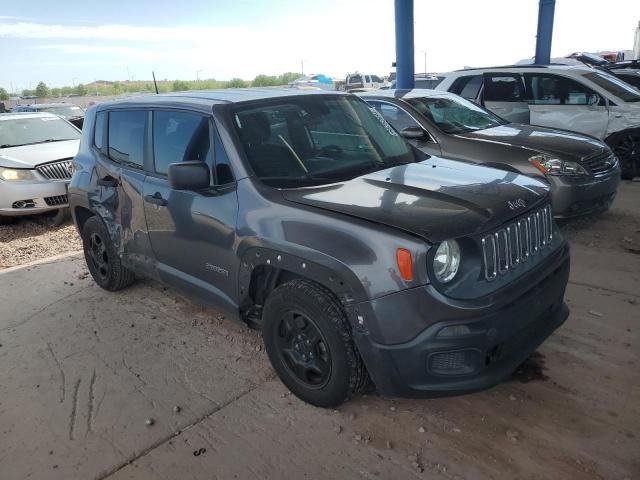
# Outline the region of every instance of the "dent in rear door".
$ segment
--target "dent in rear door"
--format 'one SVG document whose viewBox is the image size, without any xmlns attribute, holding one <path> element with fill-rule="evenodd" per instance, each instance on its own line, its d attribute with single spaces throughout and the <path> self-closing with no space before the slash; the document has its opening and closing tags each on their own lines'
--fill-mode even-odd
<svg viewBox="0 0 640 480">
<path fill-rule="evenodd" d="M 136 271 L 145 275 L 152 274 L 152 255 L 142 201 L 145 173 L 143 169 L 145 124 L 146 113 L 142 111 L 121 111 L 105 113 L 101 148 L 97 148 L 97 158 L 93 181 L 96 187 L 90 195 L 89 201 L 94 210 L 101 218 L 109 231 L 112 240 L 124 264 Z"/>
</svg>

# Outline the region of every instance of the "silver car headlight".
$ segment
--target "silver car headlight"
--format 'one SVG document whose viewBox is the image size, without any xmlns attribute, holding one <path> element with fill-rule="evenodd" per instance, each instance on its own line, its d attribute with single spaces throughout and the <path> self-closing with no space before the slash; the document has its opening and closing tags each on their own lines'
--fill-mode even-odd
<svg viewBox="0 0 640 480">
<path fill-rule="evenodd" d="M 446 240 L 439 245 L 436 251 L 433 261 L 433 266 L 435 275 L 438 281 L 442 283 L 448 283 L 454 278 L 458 271 L 461 260 L 461 251 L 458 242 L 455 240 Z"/>
<path fill-rule="evenodd" d="M 576 162 L 556 158 L 546 154 L 539 154 L 529 157 L 528 160 L 535 166 L 544 173 L 550 175 L 588 175 L 587 171 L 583 166 Z"/>
<path fill-rule="evenodd" d="M 9 181 L 36 181 L 37 179 L 32 170 L 15 169 L 0 167 L 0 180 Z"/>
</svg>

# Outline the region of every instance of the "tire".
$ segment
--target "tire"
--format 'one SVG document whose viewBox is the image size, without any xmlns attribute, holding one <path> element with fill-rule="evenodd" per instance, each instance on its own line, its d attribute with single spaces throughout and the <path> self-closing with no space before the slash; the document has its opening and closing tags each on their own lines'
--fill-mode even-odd
<svg viewBox="0 0 640 480">
<path fill-rule="evenodd" d="M 0 215 L 0 225 L 7 225 L 15 222 L 15 220 L 17 217 L 12 216 L 8 216 Z"/>
<path fill-rule="evenodd" d="M 368 375 L 363 362 L 353 342 L 349 323 L 341 305 L 329 290 L 316 283 L 302 279 L 294 279 L 276 288 L 267 299 L 263 314 L 263 337 L 266 351 L 275 370 L 282 382 L 300 399 L 318 407 L 335 408 L 363 389 L 368 383 Z"/>
<path fill-rule="evenodd" d="M 626 180 L 632 180 L 636 175 L 640 174 L 640 130 L 630 130 L 612 135 L 606 142 L 619 159 L 622 172 L 622 178 Z"/>
<path fill-rule="evenodd" d="M 82 232 L 83 249 L 86 263 L 89 270 L 95 282 L 104 289 L 110 291 L 116 291 L 125 288 L 134 282 L 135 278 L 134 274 L 121 264 L 120 258 L 115 249 L 104 223 L 97 216 L 92 216 L 85 222 Z"/>
</svg>

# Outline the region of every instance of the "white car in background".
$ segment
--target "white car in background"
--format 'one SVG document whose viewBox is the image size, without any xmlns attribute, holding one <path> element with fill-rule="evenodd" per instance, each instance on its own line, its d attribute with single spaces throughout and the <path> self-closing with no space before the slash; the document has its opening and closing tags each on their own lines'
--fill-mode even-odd
<svg viewBox="0 0 640 480">
<path fill-rule="evenodd" d="M 602 70 L 581 66 L 557 66 L 524 65 L 474 69 L 468 69 L 441 74 L 445 78 L 436 88 L 454 93 L 477 103 L 509 121 L 584 133 L 605 141 L 609 145 L 620 160 L 623 178 L 630 178 L 640 174 L 640 92 L 622 80 Z"/>
<path fill-rule="evenodd" d="M 77 128 L 57 115 L 46 113 L 0 113 L 0 224 L 5 223 L 17 216 L 36 214 L 68 207 L 67 194 L 67 185 L 72 176 L 73 170 L 72 161 L 78 150 L 81 133 Z"/>
</svg>

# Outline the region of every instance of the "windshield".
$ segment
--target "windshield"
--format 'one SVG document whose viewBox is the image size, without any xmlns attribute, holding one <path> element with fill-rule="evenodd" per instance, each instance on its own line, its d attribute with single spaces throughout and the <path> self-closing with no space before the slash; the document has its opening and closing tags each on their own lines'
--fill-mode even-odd
<svg viewBox="0 0 640 480">
<path fill-rule="evenodd" d="M 64 120 L 57 117 L 41 117 L 39 118 L 13 118 L 4 120 L 0 120 L 0 148 L 4 148 L 25 145 L 48 142 L 79 139 L 81 135 L 79 131 Z"/>
<path fill-rule="evenodd" d="M 507 123 L 499 117 L 471 102 L 457 97 L 417 97 L 404 99 L 409 103 L 417 110 L 444 132 L 450 134 L 458 134 L 495 127 Z"/>
<path fill-rule="evenodd" d="M 270 102 L 233 110 L 233 121 L 248 159 L 257 176 L 264 182 L 279 188 L 284 188 L 325 184 L 356 177 L 373 171 L 428 158 L 408 145 L 379 114 L 373 112 L 362 100 L 348 96 L 320 95 L 310 95 L 290 98 L 277 98 Z"/>
<path fill-rule="evenodd" d="M 82 116 L 84 112 L 79 106 L 73 105 L 65 106 L 46 107 L 38 109 L 38 111 L 43 111 L 53 113 L 65 117 L 75 117 Z"/>
<path fill-rule="evenodd" d="M 627 83 L 609 74 L 601 72 L 592 72 L 584 74 L 584 76 L 608 92 L 626 102 L 640 102 L 640 93 Z"/>
</svg>

